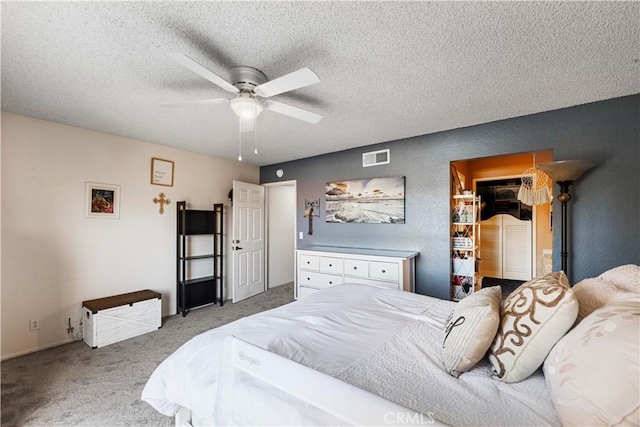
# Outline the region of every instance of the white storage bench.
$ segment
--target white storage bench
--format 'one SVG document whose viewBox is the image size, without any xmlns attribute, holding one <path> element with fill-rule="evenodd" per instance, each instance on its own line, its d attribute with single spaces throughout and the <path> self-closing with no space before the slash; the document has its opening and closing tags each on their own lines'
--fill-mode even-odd
<svg viewBox="0 0 640 427">
<path fill-rule="evenodd" d="M 161 327 L 161 294 L 150 290 L 142 290 L 93 300 L 83 301 L 83 339 L 90 347 L 95 348 L 101 347 L 156 330 Z"/>
</svg>

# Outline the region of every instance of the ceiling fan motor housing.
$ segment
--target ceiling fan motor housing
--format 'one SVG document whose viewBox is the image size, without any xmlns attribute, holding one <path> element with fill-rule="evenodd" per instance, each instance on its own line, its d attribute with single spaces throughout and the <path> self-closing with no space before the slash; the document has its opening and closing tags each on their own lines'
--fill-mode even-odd
<svg viewBox="0 0 640 427">
<path fill-rule="evenodd" d="M 247 90 L 253 92 L 256 87 L 266 82 L 267 78 L 265 74 L 259 70 L 248 66 L 239 66 L 231 69 L 230 72 L 230 80 L 233 86 L 241 90 Z"/>
</svg>

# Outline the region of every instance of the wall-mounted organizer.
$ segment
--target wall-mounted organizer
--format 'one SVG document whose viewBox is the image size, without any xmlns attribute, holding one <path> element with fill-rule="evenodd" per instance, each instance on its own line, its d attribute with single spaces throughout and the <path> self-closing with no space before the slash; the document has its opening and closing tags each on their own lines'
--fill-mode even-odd
<svg viewBox="0 0 640 427">
<path fill-rule="evenodd" d="M 456 195 L 452 196 L 452 225 L 451 229 L 452 243 L 452 255 L 451 298 L 455 301 L 459 301 L 481 288 L 482 278 L 479 274 L 480 250 L 480 224 L 479 219 L 480 197 L 472 193 L 470 194 Z"/>
<path fill-rule="evenodd" d="M 213 211 L 205 210 L 190 210 L 186 208 L 186 201 L 177 202 L 177 231 L 176 248 L 177 260 L 176 277 L 177 293 L 177 309 L 184 318 L 189 310 L 211 304 L 224 303 L 223 287 L 223 204 L 213 204 Z M 210 248 L 202 253 L 202 246 Z M 208 265 L 195 265 L 199 263 L 206 263 L 212 262 Z M 209 240 L 206 244 L 203 239 Z"/>
<path fill-rule="evenodd" d="M 320 199 L 313 201 L 305 199 L 305 217 L 312 216 L 319 217 L 320 215 Z"/>
<path fill-rule="evenodd" d="M 304 215 L 308 220 L 308 230 L 307 235 L 313 235 L 313 217 L 320 217 L 320 199 L 312 201 L 305 199 L 305 206 Z"/>
</svg>

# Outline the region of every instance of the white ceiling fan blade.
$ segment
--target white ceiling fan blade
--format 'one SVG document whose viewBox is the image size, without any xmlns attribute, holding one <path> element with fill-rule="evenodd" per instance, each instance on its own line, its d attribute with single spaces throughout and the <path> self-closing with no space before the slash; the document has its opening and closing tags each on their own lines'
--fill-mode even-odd
<svg viewBox="0 0 640 427">
<path fill-rule="evenodd" d="M 276 101 L 268 100 L 264 102 L 264 107 L 269 110 L 279 113 L 301 120 L 305 121 L 309 123 L 314 124 L 318 123 L 322 118 L 322 116 L 313 112 L 296 107 Z"/>
<path fill-rule="evenodd" d="M 255 92 L 258 96 L 265 97 L 269 97 L 293 90 L 318 83 L 320 80 L 316 74 L 309 68 L 302 68 L 302 69 L 280 77 L 262 84 L 255 88 Z"/>
<path fill-rule="evenodd" d="M 169 57 L 178 63 L 215 84 L 225 90 L 234 93 L 239 93 L 239 89 L 234 86 L 189 57 L 181 53 L 170 53 Z"/>
<path fill-rule="evenodd" d="M 229 99 L 219 98 L 217 99 L 206 99 L 194 100 L 178 101 L 165 103 L 159 104 L 163 106 L 180 105 L 206 105 L 215 104 L 228 103 Z"/>
</svg>

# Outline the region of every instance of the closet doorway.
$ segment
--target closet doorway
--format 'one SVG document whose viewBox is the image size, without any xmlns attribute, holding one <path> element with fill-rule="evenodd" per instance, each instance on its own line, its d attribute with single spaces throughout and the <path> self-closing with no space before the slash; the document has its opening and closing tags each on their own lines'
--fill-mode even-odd
<svg viewBox="0 0 640 427">
<path fill-rule="evenodd" d="M 532 207 L 520 202 L 517 197 L 521 182 L 521 177 L 502 177 L 498 179 L 474 180 L 474 187 L 482 202 L 481 219 L 480 224 L 481 232 L 480 243 L 481 251 L 480 276 L 500 279 L 526 281 L 531 279 L 533 275 L 533 267 L 535 240 L 533 233 L 535 221 L 534 214 Z"/>
<path fill-rule="evenodd" d="M 295 259 L 296 225 L 295 217 L 296 211 L 296 181 L 284 181 L 273 183 L 263 184 L 266 192 L 266 232 L 267 236 L 266 265 L 267 290 L 268 289 L 294 282 L 295 268 L 294 263 Z"/>
<path fill-rule="evenodd" d="M 480 254 L 479 271 L 482 276 L 507 279 L 517 277 L 510 280 L 526 280 L 542 275 L 544 271 L 543 254 L 551 252 L 553 242 L 550 224 L 551 204 L 547 203 L 533 207 L 514 203 L 513 199 L 519 203 L 517 196 L 521 178 L 526 170 L 534 166 L 534 152 L 523 153 L 463 160 L 452 162 L 458 176 L 462 176 L 465 182 L 464 187 L 480 195 L 482 204 L 480 228 Z M 482 197 L 483 186 L 494 181 L 500 187 L 498 196 L 492 201 L 486 196 Z M 553 160 L 551 149 L 535 152 L 535 163 L 549 162 Z M 492 216 L 505 215 L 515 218 L 520 217 L 516 223 L 502 216 L 488 223 L 487 213 L 493 209 Z M 525 265 L 531 266 L 524 273 L 520 271 L 516 274 L 513 270 L 521 270 L 520 266 L 514 269 L 514 264 L 518 266 Z M 493 233 L 493 244 L 487 243 L 486 239 Z M 500 271 L 494 263 L 498 258 L 501 262 Z M 504 274 L 505 258 L 508 272 Z M 452 195 L 455 190 L 454 180 L 452 182 Z M 482 217 L 484 208 L 487 209 Z"/>
</svg>

